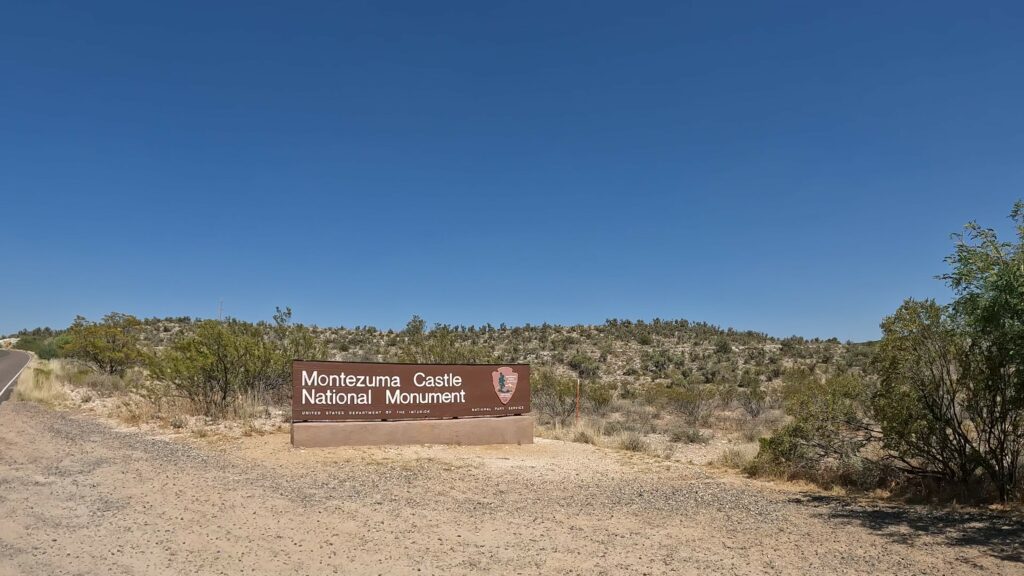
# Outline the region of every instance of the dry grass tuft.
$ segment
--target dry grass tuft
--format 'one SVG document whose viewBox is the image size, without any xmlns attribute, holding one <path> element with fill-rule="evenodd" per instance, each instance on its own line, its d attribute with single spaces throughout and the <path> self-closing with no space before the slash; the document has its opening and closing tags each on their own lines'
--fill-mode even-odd
<svg viewBox="0 0 1024 576">
<path fill-rule="evenodd" d="M 740 437 L 748 443 L 757 442 L 765 433 L 760 422 L 756 419 L 750 419 L 740 426 Z"/>
<path fill-rule="evenodd" d="M 59 376 L 53 368 L 45 366 L 39 360 L 33 360 L 25 369 L 19 377 L 12 396 L 13 400 L 33 402 L 52 407 L 56 407 L 68 404 L 70 397 L 60 381 Z"/>
<path fill-rule="evenodd" d="M 738 470 L 746 468 L 752 461 L 756 454 L 756 450 L 737 448 L 726 448 L 716 461 L 716 464 L 722 467 Z"/>
<path fill-rule="evenodd" d="M 677 446 L 676 444 L 669 442 L 659 447 L 651 446 L 649 449 L 649 453 L 653 456 L 667 460 L 671 460 L 674 456 L 676 452 Z"/>
<path fill-rule="evenodd" d="M 688 444 L 705 444 L 709 442 L 711 438 L 703 433 L 700 429 L 696 428 L 678 420 L 673 420 L 665 427 L 664 431 L 670 442 Z"/>
<path fill-rule="evenodd" d="M 617 401 L 612 410 L 618 414 L 618 418 L 610 420 L 605 423 L 604 430 L 605 434 L 628 433 L 633 433 L 644 435 L 656 432 L 656 421 L 659 415 L 654 408 L 637 404 L 629 401 Z"/>
<path fill-rule="evenodd" d="M 649 449 L 648 441 L 640 434 L 635 432 L 627 432 L 619 436 L 617 445 L 619 449 L 635 452 L 647 452 Z"/>
<path fill-rule="evenodd" d="M 135 426 L 155 420 L 157 416 L 157 412 L 155 406 L 151 403 L 135 396 L 130 396 L 122 398 L 114 414 L 119 420 L 128 425 Z"/>
<path fill-rule="evenodd" d="M 594 435 L 587 430 L 581 428 L 582 429 L 577 429 L 572 438 L 572 442 L 590 444 L 596 444 L 596 439 Z"/>
</svg>

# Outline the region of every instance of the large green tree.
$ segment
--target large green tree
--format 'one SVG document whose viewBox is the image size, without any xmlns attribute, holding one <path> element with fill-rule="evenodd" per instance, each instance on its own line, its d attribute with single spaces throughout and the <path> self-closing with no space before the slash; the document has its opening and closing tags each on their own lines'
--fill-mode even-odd
<svg viewBox="0 0 1024 576">
<path fill-rule="evenodd" d="M 951 271 L 941 276 L 953 290 L 953 301 L 943 306 L 932 300 L 907 300 L 881 324 L 884 337 L 878 342 L 874 362 L 878 379 L 863 379 L 845 376 L 822 379 L 810 373 L 791 373 L 785 389 L 785 409 L 793 418 L 782 430 L 763 442 L 756 463 L 776 470 L 803 472 L 811 477 L 831 463 L 854 468 L 867 461 L 865 454 L 877 454 L 867 447 L 881 447 L 881 457 L 872 457 L 869 463 L 885 464 L 885 472 L 895 469 L 905 474 L 931 478 L 944 485 L 957 485 L 970 494 L 980 487 L 1004 502 L 1024 495 L 1024 227 L 1024 203 L 1018 202 L 1010 214 L 1016 230 L 1014 242 L 1000 241 L 995 231 L 970 222 L 964 233 L 955 235 L 956 248 L 947 259 Z"/>
<path fill-rule="evenodd" d="M 907 300 L 894 315 L 882 322 L 883 336 L 878 352 L 880 383 L 873 402 L 874 416 L 881 425 L 885 445 L 894 459 L 910 472 L 933 475 L 965 484 L 974 482 L 980 472 L 991 484 L 1002 501 L 1021 494 L 1021 469 L 1024 464 L 1024 204 L 1017 202 L 1010 215 L 1016 229 L 1016 242 L 1000 241 L 995 231 L 970 222 L 964 233 L 955 236 L 958 245 L 948 260 L 952 271 L 942 276 L 954 291 L 955 299 L 945 307 L 930 301 Z"/>
</svg>

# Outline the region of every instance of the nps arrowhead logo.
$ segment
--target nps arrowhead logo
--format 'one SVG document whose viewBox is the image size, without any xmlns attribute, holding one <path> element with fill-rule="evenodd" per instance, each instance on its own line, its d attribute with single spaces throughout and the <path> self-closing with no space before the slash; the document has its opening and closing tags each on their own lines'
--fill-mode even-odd
<svg viewBox="0 0 1024 576">
<path fill-rule="evenodd" d="M 518 380 L 518 374 L 509 367 L 502 367 L 492 372 L 492 382 L 496 393 L 503 404 L 507 404 L 513 395 L 515 391 Z"/>
</svg>

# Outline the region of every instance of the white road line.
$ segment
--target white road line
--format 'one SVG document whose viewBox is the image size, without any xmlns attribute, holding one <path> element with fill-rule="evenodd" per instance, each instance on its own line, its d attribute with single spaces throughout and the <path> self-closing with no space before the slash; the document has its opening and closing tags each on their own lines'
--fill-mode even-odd
<svg viewBox="0 0 1024 576">
<path fill-rule="evenodd" d="M 31 360 L 30 356 L 28 361 L 22 367 L 14 376 L 11 381 L 6 384 L 0 392 L 0 398 L 2 398 L 4 394 L 7 390 L 18 378 L 27 365 Z"/>
</svg>

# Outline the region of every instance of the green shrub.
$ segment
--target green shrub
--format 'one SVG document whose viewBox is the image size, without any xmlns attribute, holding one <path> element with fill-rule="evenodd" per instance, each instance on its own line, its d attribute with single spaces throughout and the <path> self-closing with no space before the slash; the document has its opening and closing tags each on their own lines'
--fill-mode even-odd
<svg viewBox="0 0 1024 576">
<path fill-rule="evenodd" d="M 939 476 L 968 490 L 982 476 L 1001 502 L 1024 496 L 1024 357 L 1024 224 L 1024 202 L 1018 201 L 1011 212 L 1017 234 L 1016 243 L 1001 242 L 994 231 L 970 222 L 965 234 L 957 235 L 956 251 L 947 258 L 952 270 L 943 276 L 957 297 L 947 307 L 931 301 L 908 300 L 882 324 L 883 336 L 876 353 L 880 385 L 872 400 L 873 413 L 881 428 L 883 445 L 903 471 L 912 475 Z"/>
<path fill-rule="evenodd" d="M 581 383 L 581 394 L 591 410 L 596 413 L 603 413 L 607 411 L 614 397 L 614 388 L 610 385 L 592 381 L 591 382 Z"/>
<path fill-rule="evenodd" d="M 783 394 L 785 410 L 794 420 L 769 437 L 760 439 L 760 450 L 748 470 L 753 474 L 812 480 L 826 478 L 825 469 L 851 467 L 862 459 L 861 452 L 874 436 L 870 433 L 869 402 L 871 387 L 862 378 L 851 374 L 822 378 L 802 369 L 788 372 L 784 380 Z"/>
<path fill-rule="evenodd" d="M 581 379 L 588 380 L 597 378 L 600 372 L 600 364 L 597 359 L 593 358 L 588 355 L 581 352 L 576 352 L 568 361 L 569 367 L 574 370 Z"/>
<path fill-rule="evenodd" d="M 565 425 L 574 417 L 576 410 L 576 379 L 558 373 L 550 368 L 540 367 L 532 372 L 532 387 L 531 394 L 533 407 L 543 420 L 558 425 Z"/>
<path fill-rule="evenodd" d="M 18 349 L 33 352 L 41 359 L 46 360 L 62 357 L 66 354 L 64 350 L 69 338 L 66 334 L 56 335 L 57 336 L 36 335 L 20 336 L 15 346 Z"/>
<path fill-rule="evenodd" d="M 640 369 L 644 372 L 659 377 L 663 376 L 668 373 L 670 369 L 681 369 L 685 367 L 685 356 L 681 355 L 674 355 L 665 349 L 659 348 L 652 350 L 642 350 L 640 357 Z"/>
<path fill-rule="evenodd" d="M 1002 502 L 1018 498 L 1024 491 L 1024 387 L 1024 315 L 1024 203 L 1018 202 L 1010 215 L 1017 225 L 1017 243 L 1000 242 L 994 231 L 969 223 L 966 234 L 958 236 L 954 254 L 947 258 L 952 270 L 943 276 L 957 297 L 944 307 L 933 301 L 906 300 L 882 325 L 883 337 L 876 347 L 877 381 L 864 379 L 854 372 L 821 378 L 808 369 L 790 371 L 784 379 L 782 405 L 794 420 L 770 437 L 762 439 L 758 455 L 748 467 L 751 473 L 806 478 L 824 484 L 837 482 L 864 487 L 892 479 L 894 473 L 922 479 L 942 490 L 954 485 L 960 494 L 973 494 L 981 484 Z M 796 342 L 783 342 L 783 353 L 797 354 Z M 865 456 L 865 449 L 869 444 L 878 449 L 878 455 Z M 820 355 L 828 363 L 833 357 Z"/>
<path fill-rule="evenodd" d="M 786 426 L 774 435 L 760 440 L 760 448 L 756 456 L 742 468 L 750 475 L 782 478 L 790 480 L 806 480 L 827 488 L 837 485 L 865 491 L 890 485 L 893 479 L 891 467 L 885 462 L 859 457 L 841 458 L 824 456 L 813 448 L 813 439 L 806 428 L 791 424 Z"/>
<path fill-rule="evenodd" d="M 726 355 L 731 354 L 733 350 L 732 346 L 728 340 L 724 338 L 721 338 L 715 342 L 715 353 L 719 355 Z"/>
<path fill-rule="evenodd" d="M 131 367 L 141 365 L 143 358 L 140 335 L 141 331 L 141 323 L 135 316 L 113 312 L 104 317 L 100 322 L 92 322 L 81 316 L 77 317 L 67 332 L 68 340 L 63 349 L 66 355 L 88 363 L 105 373 L 113 375 L 122 375 Z"/>
<path fill-rule="evenodd" d="M 750 418 L 757 418 L 763 414 L 766 407 L 768 396 L 766 392 L 762 389 L 759 384 L 753 388 L 738 391 L 737 399 L 740 405 Z"/>
<path fill-rule="evenodd" d="M 814 479 L 818 470 L 824 459 L 820 452 L 813 449 L 814 439 L 806 427 L 796 422 L 785 426 L 770 437 L 760 439 L 758 452 L 754 459 L 745 467 L 745 471 L 755 476 L 779 477 L 789 479 Z"/>
<path fill-rule="evenodd" d="M 169 348 L 150 357 L 150 371 L 155 379 L 168 385 L 187 398 L 207 416 L 221 417 L 240 399 L 256 397 L 269 400 L 287 398 L 290 393 L 290 365 L 293 358 L 322 358 L 326 353 L 325 345 L 312 336 L 308 328 L 290 323 L 291 309 L 276 313 L 274 324 L 254 324 L 231 319 L 222 322 L 211 320 L 199 322 L 189 331 L 174 341 Z"/>
<path fill-rule="evenodd" d="M 692 425 L 701 425 L 706 423 L 717 406 L 718 398 L 718 391 L 713 385 L 687 383 L 670 387 L 659 387 L 651 389 L 647 396 L 650 403 L 674 412 L 682 416 Z"/>
</svg>

